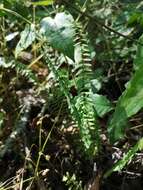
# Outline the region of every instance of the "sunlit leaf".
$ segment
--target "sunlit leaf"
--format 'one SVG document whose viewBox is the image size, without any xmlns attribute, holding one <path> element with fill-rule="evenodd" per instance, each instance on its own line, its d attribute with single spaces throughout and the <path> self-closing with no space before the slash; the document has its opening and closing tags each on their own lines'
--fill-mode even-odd
<svg viewBox="0 0 143 190">
<path fill-rule="evenodd" d="M 74 45 L 73 40 L 74 34 L 73 23 L 74 21 L 72 16 L 63 12 L 64 13 L 60 13 L 56 14 L 55 18 L 48 17 L 44 18 L 41 22 L 41 29 L 40 31 L 43 36 L 46 37 L 46 38 L 52 47 L 58 50 L 63 53 L 70 58 L 74 59 Z"/>
<path fill-rule="evenodd" d="M 29 47 L 35 39 L 36 38 L 35 29 L 34 25 L 27 25 L 24 31 L 21 32 L 21 37 L 19 42 L 16 47 L 15 54 L 16 57 L 18 57 L 18 56 L 21 52 L 22 51 Z"/>
<path fill-rule="evenodd" d="M 53 4 L 54 0 L 41 0 L 43 1 L 32 2 L 32 4 L 38 6 L 39 5 L 40 6 L 44 6 Z"/>
<path fill-rule="evenodd" d="M 15 32 L 8 34 L 5 38 L 6 41 L 8 42 L 14 39 L 19 33 L 20 32 Z"/>
</svg>

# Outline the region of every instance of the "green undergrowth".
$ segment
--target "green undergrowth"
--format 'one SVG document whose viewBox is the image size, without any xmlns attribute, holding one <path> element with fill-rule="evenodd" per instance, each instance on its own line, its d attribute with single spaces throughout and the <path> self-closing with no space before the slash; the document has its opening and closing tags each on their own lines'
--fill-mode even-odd
<svg viewBox="0 0 143 190">
<path fill-rule="evenodd" d="M 143 92 L 142 88 L 143 84 L 142 74 L 143 68 L 142 41 L 142 33 L 140 29 L 142 25 L 142 17 L 140 13 L 143 4 L 138 2 L 132 4 L 131 2 L 126 3 L 109 1 L 98 2 L 90 1 L 62 1 L 34 1 L 22 0 L 23 6 L 16 0 L 8 1 L 0 1 L 0 17 L 1 27 L 0 48 L 1 52 L 0 57 L 0 144 L 0 164 L 5 161 L 2 172 L 6 167 L 9 171 L 12 166 L 12 170 L 0 177 L 2 190 L 9 189 L 15 189 L 17 185 L 21 189 L 53 189 L 57 183 L 62 188 L 75 189 L 79 190 L 84 189 L 89 185 L 93 185 L 97 188 L 98 184 L 91 182 L 99 178 L 102 187 L 105 181 L 109 179 L 116 171 L 119 175 L 126 168 L 130 167 L 130 163 L 143 150 L 142 129 L 142 120 Z M 15 171 L 14 164 L 20 169 Z M 11 162 L 6 161 L 10 157 Z M 6 181 L 7 177 L 12 180 Z M 28 11 L 31 10 L 32 14 Z M 133 14 L 130 13 L 134 10 Z"/>
</svg>

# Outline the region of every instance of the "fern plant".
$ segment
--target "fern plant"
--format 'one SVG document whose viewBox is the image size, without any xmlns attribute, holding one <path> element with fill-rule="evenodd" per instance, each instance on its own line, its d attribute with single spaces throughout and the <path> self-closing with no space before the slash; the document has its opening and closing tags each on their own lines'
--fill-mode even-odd
<svg viewBox="0 0 143 190">
<path fill-rule="evenodd" d="M 5 74 L 6 76 L 7 71 L 10 70 L 12 74 L 13 73 L 15 74 L 12 76 L 17 78 L 20 77 L 26 78 L 24 79 L 31 81 L 29 82 L 36 83 L 37 81 L 37 80 L 35 76 L 30 69 L 27 68 L 27 66 L 17 61 L 13 60 L 9 62 L 5 62 L 5 60 L 1 63 L 0 68 L 3 78 Z"/>
<path fill-rule="evenodd" d="M 42 45 L 42 53 L 44 56 L 45 61 L 52 72 L 56 81 L 57 89 L 64 94 L 67 100 L 68 106 L 75 124 L 79 129 L 82 144 L 87 155 L 91 156 L 100 151 L 100 130 L 98 120 L 98 116 L 102 117 L 106 112 L 111 110 L 110 106 L 103 96 L 94 93 L 92 89 L 94 78 L 92 70 L 90 53 L 88 45 L 88 40 L 82 25 L 79 23 L 75 23 L 71 15 L 64 12 L 56 14 L 55 18 L 48 17 L 47 23 L 43 22 L 45 33 L 44 39 L 45 41 Z M 136 70 L 135 74 L 129 83 L 125 91 L 120 98 L 118 102 L 110 123 L 108 129 L 110 140 L 114 142 L 122 138 L 125 133 L 125 128 L 128 126 L 127 123 L 128 118 L 132 116 L 142 109 L 143 105 L 142 100 L 143 95 L 142 86 L 143 82 L 142 77 L 142 72 L 143 68 L 142 64 L 142 45 L 139 52 L 141 53 L 137 58 L 135 65 Z M 35 77 L 31 71 L 27 69 L 27 67 L 15 61 L 13 61 L 8 64 L 2 64 L 0 69 L 2 70 L 2 79 L 6 79 L 5 73 L 7 77 L 7 69 L 14 70 L 18 76 L 24 77 L 32 82 L 36 81 Z M 35 26 L 29 24 L 21 34 L 21 39 L 17 46 L 15 54 L 17 56 L 23 50 L 29 47 L 36 39 L 36 33 Z M 108 172 L 104 175 L 109 176 L 114 171 L 118 171 L 123 168 L 132 157 L 139 151 L 143 149 L 143 140 L 141 139 L 127 154 L 123 159 L 119 162 Z M 58 57 L 62 55 L 69 66 L 69 60 L 66 56 L 72 59 L 72 70 L 68 70 L 64 71 L 62 68 L 58 58 Z M 21 126 L 25 127 L 25 123 L 21 123 L 23 118 L 28 118 L 28 114 L 26 115 L 21 115 L 21 118 L 17 125 L 16 131 L 19 135 L 21 132 Z M 103 109 L 101 105 L 98 105 L 99 101 L 105 102 L 108 108 Z M 13 143 L 10 138 L 6 143 L 6 146 Z M 42 5 L 42 1 L 37 3 L 33 3 L 33 5 Z M 73 87 L 77 93 L 75 94 L 71 93 Z M 4 115 L 0 115 L 0 120 L 2 121 Z M 30 108 L 26 111 L 30 113 Z M 1 88 L 5 88 L 4 84 Z M 12 137 L 15 132 L 13 130 Z M 38 39 L 39 41 L 39 34 Z"/>
<path fill-rule="evenodd" d="M 73 69 L 70 71 L 68 71 L 72 73 L 66 73 L 63 78 L 63 75 L 61 75 L 62 70 L 59 66 L 58 70 L 55 58 L 55 52 L 50 46 L 47 41 L 43 46 L 42 48 L 45 56 L 45 60 L 51 70 L 54 74 L 56 79 L 59 84 L 60 87 L 64 93 L 67 99 L 68 105 L 74 120 L 75 120 L 77 126 L 80 130 L 80 134 L 82 142 L 84 146 L 85 152 L 90 156 L 94 154 L 99 146 L 99 132 L 97 120 L 97 116 L 91 96 L 92 93 L 91 86 L 93 75 L 91 63 L 90 52 L 88 47 L 86 35 L 85 36 L 81 25 L 76 23 L 74 27 L 75 29 L 74 45 L 75 47 L 75 61 L 73 65 Z M 77 90 L 77 94 L 75 97 L 71 92 L 71 87 L 73 87 Z M 72 75 L 71 79 L 68 77 Z M 76 54 L 79 53 L 79 55 Z"/>
<path fill-rule="evenodd" d="M 91 60 L 91 56 L 88 45 L 88 41 L 86 35 L 83 30 L 81 25 L 77 23 L 75 24 L 76 28 L 75 41 L 75 60 L 74 75 L 74 79 L 78 94 L 77 97 L 74 98 L 76 107 L 78 111 L 80 120 L 79 122 L 79 126 L 82 140 L 84 144 L 86 150 L 91 156 L 98 146 L 99 149 L 99 133 L 97 121 L 97 116 L 95 108 L 94 110 L 94 105 L 92 100 L 91 98 L 92 90 L 91 83 L 92 85 L 93 74 Z"/>
</svg>

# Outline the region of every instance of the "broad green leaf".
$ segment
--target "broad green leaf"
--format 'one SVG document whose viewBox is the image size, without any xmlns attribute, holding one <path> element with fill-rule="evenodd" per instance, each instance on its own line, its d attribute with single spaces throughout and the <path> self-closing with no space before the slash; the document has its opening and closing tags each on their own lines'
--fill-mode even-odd
<svg viewBox="0 0 143 190">
<path fill-rule="evenodd" d="M 15 57 L 19 57 L 18 56 L 21 52 L 29 47 L 35 39 L 36 37 L 35 29 L 34 25 L 27 25 L 24 31 L 21 32 L 21 37 L 19 42 L 16 47 L 15 53 Z"/>
<path fill-rule="evenodd" d="M 67 14 L 64 12 L 60 13 L 57 13 L 54 19 L 50 17 L 48 17 L 44 18 L 41 22 L 41 28 L 40 33 L 45 37 L 52 47 L 58 50 L 67 56 L 72 59 L 74 59 L 74 45 L 73 41 L 74 35 L 73 23 L 74 21 L 73 17 L 69 14 Z"/>
<path fill-rule="evenodd" d="M 97 94 L 92 94 L 91 97 L 93 101 L 94 106 L 98 115 L 98 116 L 102 117 L 107 113 L 113 109 L 110 102 L 105 96 Z"/>
<path fill-rule="evenodd" d="M 143 138 L 141 138 L 134 147 L 133 147 L 123 156 L 122 160 L 118 161 L 111 169 L 106 172 L 104 176 L 105 178 L 109 176 L 110 174 L 111 176 L 111 173 L 119 171 L 121 171 L 125 166 L 135 155 L 137 151 L 141 151 L 143 148 Z"/>
<path fill-rule="evenodd" d="M 141 64 L 140 67 L 136 71 L 123 94 L 122 95 L 119 99 L 113 115 L 112 119 L 108 128 L 108 130 L 110 137 L 111 141 L 114 142 L 120 138 L 122 138 L 124 134 L 126 126 L 127 127 L 128 127 L 127 123 L 127 119 L 137 113 L 143 106 L 143 64 Z"/>
<path fill-rule="evenodd" d="M 122 138 L 124 134 L 125 130 L 125 128 L 129 127 L 126 119 L 132 116 L 138 112 L 143 106 L 143 87 L 142 89 L 143 83 L 143 79 L 142 75 L 143 71 L 143 47 L 140 43 L 138 46 L 138 48 L 136 58 L 134 62 L 134 66 L 136 71 L 131 80 L 131 81 L 128 82 L 127 87 L 125 91 L 120 98 L 118 102 L 116 107 L 115 112 L 108 128 L 108 130 L 110 137 L 111 141 L 114 142 L 120 138 Z M 143 44 L 143 35 L 141 35 L 139 42 Z"/>
<path fill-rule="evenodd" d="M 32 4 L 38 6 L 39 5 L 40 6 L 44 6 L 53 4 L 54 0 L 41 0 L 43 1 L 33 2 L 32 3 Z"/>
</svg>

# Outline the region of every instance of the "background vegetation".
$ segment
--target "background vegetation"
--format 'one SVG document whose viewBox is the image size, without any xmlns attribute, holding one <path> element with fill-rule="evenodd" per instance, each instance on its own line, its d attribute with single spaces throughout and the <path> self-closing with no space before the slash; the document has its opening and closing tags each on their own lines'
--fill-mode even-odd
<svg viewBox="0 0 143 190">
<path fill-rule="evenodd" d="M 0 190 L 12 189 L 17 190 L 55 190 L 113 190 L 127 190 L 142 189 L 143 181 L 143 114 L 142 110 L 143 104 L 143 80 L 142 76 L 143 68 L 143 39 L 142 35 L 143 21 L 143 2 L 135 0 L 61 0 L 44 0 L 40 1 L 20 0 L 0 0 Z"/>
</svg>

